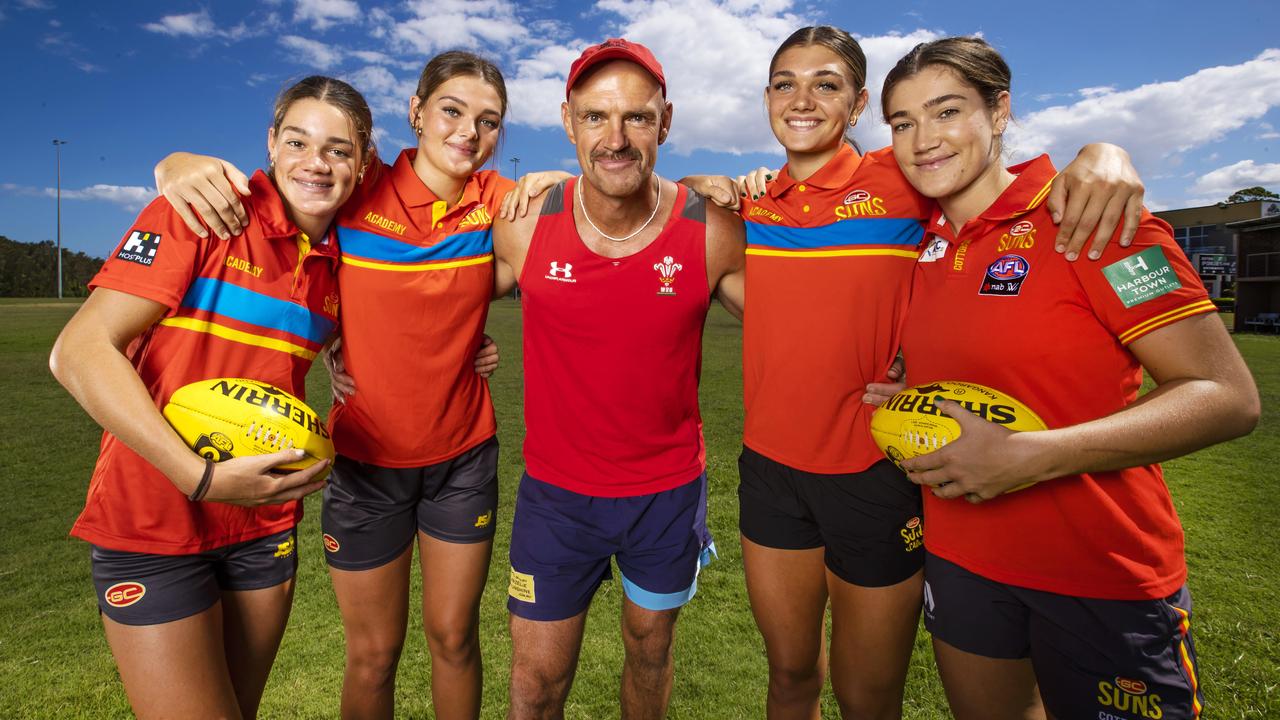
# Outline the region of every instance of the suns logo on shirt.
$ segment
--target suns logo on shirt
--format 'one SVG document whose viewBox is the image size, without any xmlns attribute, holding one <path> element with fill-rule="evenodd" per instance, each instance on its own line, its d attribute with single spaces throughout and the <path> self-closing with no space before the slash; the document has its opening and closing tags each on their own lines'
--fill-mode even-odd
<svg viewBox="0 0 1280 720">
<path fill-rule="evenodd" d="M 996 252 L 1003 252 L 1013 249 L 1028 249 L 1034 246 L 1036 231 L 1034 224 L 1029 221 L 1024 220 L 1013 225 L 1008 232 L 1001 235 Z"/>
<path fill-rule="evenodd" d="M 661 285 L 656 293 L 661 296 L 674 296 L 676 293 L 672 285 L 675 280 L 675 274 L 682 269 L 682 265 L 675 262 L 672 256 L 665 256 L 662 262 L 654 264 L 654 269 L 658 272 Z"/>
<path fill-rule="evenodd" d="M 492 224 L 493 220 L 486 207 L 482 204 L 465 216 L 463 220 L 459 223 L 459 227 L 479 225 L 487 225 Z"/>
<path fill-rule="evenodd" d="M 887 214 L 882 198 L 874 196 L 866 190 L 853 190 L 845 197 L 842 204 L 835 207 L 834 214 L 839 219 L 848 219 L 872 216 L 882 216 Z"/>
</svg>

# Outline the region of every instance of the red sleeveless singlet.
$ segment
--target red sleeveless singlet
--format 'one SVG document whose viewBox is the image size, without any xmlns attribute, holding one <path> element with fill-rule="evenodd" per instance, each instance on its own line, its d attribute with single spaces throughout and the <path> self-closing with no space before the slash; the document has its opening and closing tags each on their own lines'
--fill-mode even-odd
<svg viewBox="0 0 1280 720">
<path fill-rule="evenodd" d="M 544 202 L 519 280 L 522 293 L 526 435 L 524 445 L 527 472 L 532 477 L 580 494 L 601 497 L 624 497 L 662 492 L 693 480 L 705 470 L 705 452 L 698 402 L 702 331 L 711 295 L 707 284 L 705 200 L 680 185 L 673 209 L 659 236 L 646 248 L 626 258 L 607 258 L 593 252 L 580 240 L 573 216 L 574 178 L 551 190 Z"/>
</svg>

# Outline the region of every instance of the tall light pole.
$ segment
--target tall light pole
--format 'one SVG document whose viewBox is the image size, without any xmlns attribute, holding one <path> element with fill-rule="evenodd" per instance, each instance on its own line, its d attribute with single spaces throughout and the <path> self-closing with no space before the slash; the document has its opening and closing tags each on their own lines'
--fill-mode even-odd
<svg viewBox="0 0 1280 720">
<path fill-rule="evenodd" d="M 53 139 L 52 142 L 55 147 L 56 161 L 56 187 L 57 239 L 56 251 L 57 293 L 58 300 L 63 298 L 63 280 L 61 246 L 60 201 L 60 147 L 68 142 L 60 139 Z"/>
<path fill-rule="evenodd" d="M 518 157 L 513 157 L 509 159 L 513 163 L 513 167 L 512 180 L 519 180 L 518 167 L 520 160 Z"/>
</svg>

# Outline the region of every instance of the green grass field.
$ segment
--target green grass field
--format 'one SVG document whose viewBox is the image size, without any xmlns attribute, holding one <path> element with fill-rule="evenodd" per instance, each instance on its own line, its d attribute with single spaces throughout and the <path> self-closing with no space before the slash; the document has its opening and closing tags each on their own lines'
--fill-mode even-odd
<svg viewBox="0 0 1280 720">
<path fill-rule="evenodd" d="M 100 431 L 50 376 L 46 362 L 54 337 L 77 306 L 72 302 L 0 300 L 0 498 L 9 505 L 0 516 L 0 576 L 7 589 L 0 594 L 0 718 L 128 718 L 129 710 L 98 621 L 85 544 L 66 535 L 81 507 Z M 1280 533 L 1271 501 L 1280 460 L 1280 337 L 1238 336 L 1237 343 L 1256 376 L 1263 395 L 1263 418 L 1254 435 L 1165 465 L 1166 473 L 1185 526 L 1195 606 L 1194 629 L 1208 705 L 1204 718 L 1280 718 Z M 763 649 L 748 609 L 736 530 L 736 459 L 741 440 L 740 326 L 716 306 L 707 323 L 702 391 L 711 493 L 710 522 L 718 540 L 719 559 L 701 574 L 699 595 L 684 612 L 678 629 L 677 666 L 670 718 L 762 718 L 766 670 Z M 318 528 L 319 495 L 310 497 L 300 535 L 301 563 L 293 615 L 260 712 L 266 718 L 335 718 L 343 663 L 343 639 L 336 604 L 327 578 Z M 504 361 L 493 381 L 503 452 L 501 470 L 503 505 L 481 627 L 486 666 L 484 718 L 503 716 L 509 648 L 505 606 L 510 511 L 521 466 L 519 449 L 522 437 L 519 308 L 506 300 L 493 307 L 488 330 L 500 343 Z M 616 718 L 621 645 L 618 633 L 620 589 L 613 583 L 604 585 L 592 608 L 581 663 L 566 715 L 572 718 Z M 431 718 L 428 687 L 429 667 L 419 622 L 412 620 L 396 694 L 399 717 Z M 904 715 L 909 718 L 940 718 L 948 714 L 923 631 L 912 661 Z M 308 396 L 319 410 L 329 407 L 323 370 L 311 374 Z M 828 693 L 824 717 L 838 716 Z"/>
</svg>

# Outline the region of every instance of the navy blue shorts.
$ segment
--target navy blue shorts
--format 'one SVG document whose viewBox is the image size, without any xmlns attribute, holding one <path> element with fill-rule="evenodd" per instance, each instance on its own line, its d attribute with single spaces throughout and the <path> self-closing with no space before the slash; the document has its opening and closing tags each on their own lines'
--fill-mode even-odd
<svg viewBox="0 0 1280 720">
<path fill-rule="evenodd" d="M 295 577 L 298 562 L 295 528 L 291 528 L 268 536 L 200 553 L 184 555 L 164 555 L 118 551 L 91 545 L 91 567 L 100 611 L 116 622 L 127 625 L 152 625 L 174 621 L 203 612 L 219 601 L 222 591 L 246 591 L 273 587 Z"/>
<path fill-rule="evenodd" d="M 475 543 L 489 540 L 494 536 L 499 495 L 497 478 L 498 440 L 494 437 L 455 457 L 429 466 L 410 468 L 391 468 L 360 462 L 338 455 L 324 492 L 321 520 L 327 564 L 341 570 L 366 570 L 380 567 L 400 556 L 416 537 L 417 530 L 447 543 Z"/>
<path fill-rule="evenodd" d="M 924 613 L 926 629 L 936 638 L 960 650 L 986 657 L 1031 660 L 1046 709 L 1057 718 L 1190 720 L 1199 717 L 1204 702 L 1191 632 L 1191 597 L 1185 585 L 1167 599 L 1124 601 L 1083 598 L 1027 589 L 990 580 L 926 552 Z"/>
<path fill-rule="evenodd" d="M 610 559 L 615 557 L 626 596 L 639 607 L 655 611 L 679 608 L 696 594 L 698 571 L 710 561 L 715 549 L 706 526 L 706 474 L 682 486 L 667 491 L 634 497 L 608 498 L 581 495 L 538 480 L 525 473 L 519 487 L 512 527 L 508 608 L 512 614 L 531 620 L 552 621 L 576 616 L 587 609 L 600 583 L 611 575 Z"/>
<path fill-rule="evenodd" d="M 792 550 L 823 548 L 826 567 L 844 582 L 863 587 L 882 587 L 897 584 L 918 573 L 924 565 L 922 492 L 889 460 L 881 460 L 860 473 L 816 474 L 792 468 L 745 447 L 739 459 L 740 481 L 738 490 L 740 514 L 739 524 L 742 535 L 753 543 L 769 548 Z"/>
</svg>

